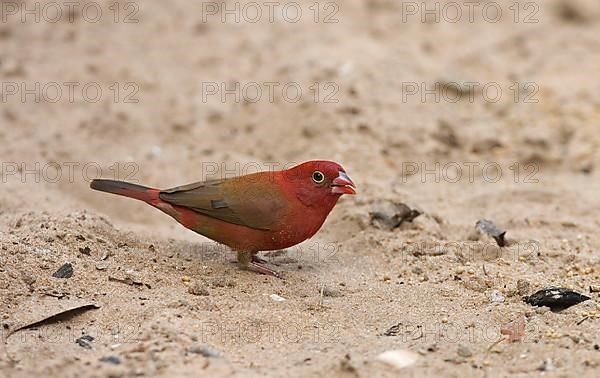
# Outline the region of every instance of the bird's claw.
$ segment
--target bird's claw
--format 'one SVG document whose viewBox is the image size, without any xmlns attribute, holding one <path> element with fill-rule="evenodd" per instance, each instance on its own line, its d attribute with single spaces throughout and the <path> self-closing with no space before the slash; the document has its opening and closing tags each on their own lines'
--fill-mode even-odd
<svg viewBox="0 0 600 378">
<path fill-rule="evenodd" d="M 266 266 L 267 261 L 260 258 L 254 253 L 238 252 L 238 262 L 248 269 L 263 274 L 273 276 L 280 279 L 284 279 L 279 273 L 272 269 Z"/>
<path fill-rule="evenodd" d="M 252 261 L 247 265 L 248 269 L 267 275 L 273 276 L 279 279 L 280 279 L 284 280 L 283 276 L 282 276 L 276 271 L 260 263 Z"/>
</svg>

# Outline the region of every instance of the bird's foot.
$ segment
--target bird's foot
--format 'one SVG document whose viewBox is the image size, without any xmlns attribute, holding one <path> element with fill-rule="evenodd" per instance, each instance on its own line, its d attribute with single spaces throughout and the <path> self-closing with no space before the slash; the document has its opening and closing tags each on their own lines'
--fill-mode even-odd
<svg viewBox="0 0 600 378">
<path fill-rule="evenodd" d="M 260 257 L 256 254 L 252 254 L 252 261 L 261 264 L 269 264 L 277 266 L 281 265 L 273 262 L 274 261 L 269 261 L 264 259 Z"/>
<path fill-rule="evenodd" d="M 267 275 L 270 275 L 280 279 L 284 279 L 278 272 L 260 263 L 256 262 L 250 262 L 247 266 L 248 269 Z"/>
<path fill-rule="evenodd" d="M 242 252 L 238 252 L 237 259 L 239 263 L 243 266 L 248 269 L 262 274 L 269 275 L 273 276 L 280 279 L 284 279 L 278 272 L 266 266 L 267 261 L 260 258 L 254 253 Z"/>
</svg>

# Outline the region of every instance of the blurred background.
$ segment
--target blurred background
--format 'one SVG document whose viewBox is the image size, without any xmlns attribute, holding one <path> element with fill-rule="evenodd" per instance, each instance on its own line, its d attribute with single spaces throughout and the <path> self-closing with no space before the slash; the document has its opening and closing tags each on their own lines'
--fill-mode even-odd
<svg viewBox="0 0 600 378">
<path fill-rule="evenodd" d="M 275 345 L 217 344 L 234 362 L 234 372 L 271 374 L 287 367 L 300 375 L 338 366 L 345 352 L 376 353 L 383 345 L 375 335 L 395 320 L 378 321 L 386 312 L 400 314 L 423 294 L 432 301 L 412 315 L 435 324 L 451 310 L 435 311 L 441 291 L 460 299 L 483 298 L 497 283 L 483 283 L 482 290 L 445 280 L 466 263 L 452 253 L 437 259 L 403 254 L 410 239 L 428 251 L 441 242 L 466 240 L 477 219 L 490 218 L 505 228 L 516 241 L 536 240 L 538 257 L 516 255 L 487 263 L 510 279 L 498 285 L 508 287 L 524 276 L 541 286 L 569 277 L 569 285 L 588 285 L 592 282 L 565 272 L 569 264 L 597 267 L 598 179 L 600 108 L 600 2 L 592 0 L 502 1 L 447 2 L 379 0 L 251 2 L 243 1 L 20 1 L 0 0 L 0 156 L 1 166 L 0 218 L 5 258 L 48 243 L 35 237 L 40 223 L 70 230 L 82 212 L 92 218 L 76 227 L 101 230 L 105 221 L 115 226 L 101 238 L 130 238 L 129 245 L 164 245 L 161 254 L 192 250 L 196 242 L 207 242 L 146 205 L 89 190 L 89 180 L 98 177 L 122 179 L 161 188 L 207 179 L 288 167 L 309 159 L 332 159 L 342 164 L 358 186 L 359 196 L 342 201 L 315 240 L 340 247 L 335 262 L 315 261 L 306 277 L 288 267 L 294 275 L 281 294 L 292 296 L 298 286 L 315 285 L 326 280 L 346 282 L 345 314 L 368 311 L 349 326 L 340 303 L 328 304 L 337 313 L 342 341 L 319 350 L 320 356 L 283 357 Z M 391 231 L 375 229 L 368 215 L 382 201 L 404 201 L 425 211 L 413 224 Z M 398 298 L 388 283 L 416 285 L 400 304 L 387 304 L 365 292 L 368 288 Z M 53 247 L 48 261 L 58 263 L 75 252 L 68 237 Z M 517 373 L 533 371 L 555 346 L 542 345 Z M 214 253 L 210 264 L 213 274 L 236 274 L 222 253 Z M 441 355 L 420 364 L 433 374 L 448 368 Z M 588 359 L 565 352 L 552 354 L 567 367 Z M 151 269 L 140 253 L 130 254 L 127 261 L 139 270 Z M 462 320 L 482 315 L 454 304 Z M 505 309 L 503 320 L 509 320 L 522 306 L 516 297 L 514 307 Z M 475 352 L 487 348 L 486 339 L 471 346 L 480 367 L 485 365 Z M 28 296 L 30 284 L 2 288 Z M 174 288 L 181 287 L 180 272 L 167 270 Z M 22 270 L 4 260 L 5 278 Z M 507 374 L 516 372 L 501 366 L 502 356 L 489 363 Z M 303 307 L 281 310 L 280 317 L 307 311 Z M 373 369 L 359 360 L 348 364 L 359 371 Z M 38 260 L 21 256 L 35 273 Z M 230 298 L 238 289 L 225 288 L 219 294 Z M 469 365 L 451 364 L 464 373 L 471 372 Z M 253 365 L 245 356 L 255 353 L 261 358 Z M 297 353 L 305 347 L 297 343 L 286 352 Z M 543 257 L 556 251 L 572 257 Z M 164 372 L 153 365 L 142 373 Z M 170 363 L 187 372 L 174 356 Z M 185 260 L 188 267 L 199 266 L 197 260 Z M 89 275 L 100 274 L 91 262 Z M 81 282 L 80 294 L 92 289 Z M 497 316 L 480 320 L 496 324 Z M 244 275 L 239 279 L 254 282 L 255 278 Z M 17 246 L 24 238 L 30 246 Z M 12 305 L 22 301 L 10 296 Z M 297 362 L 312 357 L 313 363 Z"/>
<path fill-rule="evenodd" d="M 111 213 L 104 198 L 87 190 L 87 180 L 98 176 L 127 178 L 161 187 L 198 180 L 215 170 L 250 171 L 317 158 L 338 160 L 368 193 L 402 188 L 403 162 L 414 162 L 420 167 L 414 184 L 421 187 L 421 162 L 436 172 L 434 163 L 458 162 L 467 173 L 465 162 L 500 162 L 505 177 L 511 164 L 532 163 L 555 174 L 592 174 L 598 151 L 595 130 L 599 110 L 596 19 L 600 11 L 595 1 L 477 2 L 465 5 L 445 2 L 418 3 L 376 0 L 315 3 L 291 2 L 257 6 L 252 2 L 83 2 L 71 4 L 3 1 L 1 32 L 2 130 L 3 191 L 9 208 L 78 208 L 82 202 Z M 127 213 L 128 220 L 138 223 L 151 212 Z M 460 185 L 433 185 L 435 191 L 457 189 Z M 135 205 L 119 201 L 119 207 Z"/>
</svg>

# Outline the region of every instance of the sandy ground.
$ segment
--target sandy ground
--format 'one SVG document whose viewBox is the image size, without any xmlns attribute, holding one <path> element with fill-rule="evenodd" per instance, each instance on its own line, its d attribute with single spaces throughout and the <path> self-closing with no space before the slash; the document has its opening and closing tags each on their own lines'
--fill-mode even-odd
<svg viewBox="0 0 600 378">
<path fill-rule="evenodd" d="M 147 0 L 136 2 L 84 2 L 58 18 L 50 2 L 1 2 L 0 77 L 3 85 L 0 124 L 2 179 L 0 194 L 0 376 L 394 376 L 593 376 L 600 363 L 599 311 L 591 301 L 555 313 L 523 303 L 522 296 L 550 286 L 568 287 L 598 300 L 587 288 L 600 283 L 598 170 L 600 107 L 600 4 L 596 1 L 478 2 L 471 21 L 466 5 L 460 17 L 442 1 L 437 14 L 422 21 L 423 4 L 387 0 L 299 3 L 275 5 L 272 21 L 264 3 L 260 20 L 242 1 L 240 18 L 225 16 L 221 3 Z M 183 228 L 165 215 L 141 203 L 89 190 L 89 179 L 101 176 L 165 187 L 289 165 L 316 158 L 338 160 L 360 188 L 358 196 L 342 198 L 319 233 L 298 247 L 263 255 L 286 277 L 286 281 L 239 270 L 231 251 Z M 374 227 L 369 216 L 385 201 L 403 202 L 424 211 L 416 220 L 391 230 Z M 390 349 L 416 352 L 417 362 L 399 371 L 377 360 L 377 355 Z M 499 249 L 490 237 L 475 233 L 474 222 L 485 217 L 507 231 L 508 246 Z M 11 333 L 15 329 L 79 304 L 94 304 L 100 307 Z M 516 342 L 500 341 L 502 324 L 526 317 L 525 338 Z M 75 270 L 71 278 L 55 278 L 51 275 L 68 261 Z M 75 343 L 83 334 L 95 337 L 86 348 Z M 503 303 L 490 300 L 494 289 L 505 298 Z M 23 8 L 34 10 L 22 23 Z"/>
</svg>

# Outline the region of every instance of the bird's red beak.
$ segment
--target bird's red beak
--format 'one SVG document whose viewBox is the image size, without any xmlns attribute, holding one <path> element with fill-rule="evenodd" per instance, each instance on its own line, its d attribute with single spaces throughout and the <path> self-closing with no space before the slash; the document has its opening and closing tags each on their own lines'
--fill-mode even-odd
<svg viewBox="0 0 600 378">
<path fill-rule="evenodd" d="M 335 194 L 349 194 L 353 195 L 356 194 L 356 188 L 352 180 L 348 177 L 346 173 L 342 171 L 339 171 L 339 176 L 332 181 L 331 192 Z"/>
</svg>

